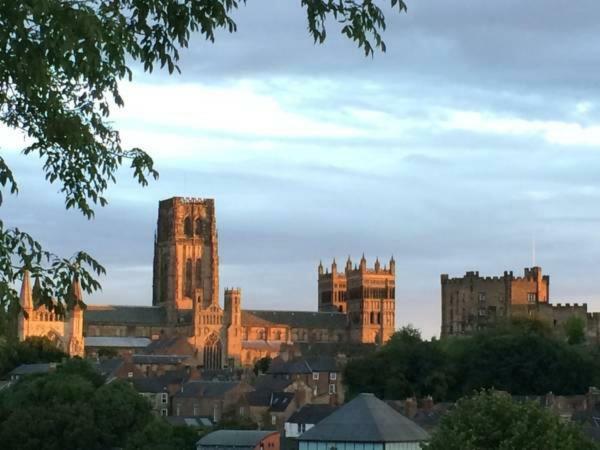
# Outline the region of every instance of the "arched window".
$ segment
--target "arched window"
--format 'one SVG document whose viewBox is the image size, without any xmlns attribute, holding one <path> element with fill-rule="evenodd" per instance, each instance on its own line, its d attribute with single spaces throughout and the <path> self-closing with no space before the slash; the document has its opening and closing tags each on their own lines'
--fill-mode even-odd
<svg viewBox="0 0 600 450">
<path fill-rule="evenodd" d="M 202 220 L 199 218 L 198 217 L 195 221 L 195 233 L 197 236 L 201 236 L 203 234 L 202 231 L 203 231 Z"/>
<path fill-rule="evenodd" d="M 192 237 L 193 234 L 192 229 L 192 221 L 190 217 L 189 216 L 184 219 L 184 234 L 188 237 Z"/>
<path fill-rule="evenodd" d="M 191 258 L 186 260 L 185 269 L 184 279 L 185 287 L 185 294 L 186 296 L 191 298 L 192 296 L 192 262 Z"/>
<path fill-rule="evenodd" d="M 373 324 L 375 323 L 375 314 L 376 313 L 372 312 L 370 314 L 370 323 Z"/>
<path fill-rule="evenodd" d="M 203 356 L 204 368 L 207 369 L 221 369 L 221 359 L 222 357 L 221 344 L 218 338 L 215 334 L 211 334 L 207 339 L 204 346 Z"/>
<path fill-rule="evenodd" d="M 196 286 L 198 287 L 202 287 L 202 262 L 201 258 L 197 258 L 196 261 L 195 273 L 196 279 Z"/>
</svg>

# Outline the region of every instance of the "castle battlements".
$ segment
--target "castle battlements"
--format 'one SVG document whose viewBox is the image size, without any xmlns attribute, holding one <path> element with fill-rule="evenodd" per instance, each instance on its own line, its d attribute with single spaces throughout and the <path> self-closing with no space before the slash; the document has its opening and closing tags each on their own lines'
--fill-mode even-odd
<svg viewBox="0 0 600 450">
<path fill-rule="evenodd" d="M 586 303 L 572 303 L 574 304 L 568 303 L 557 303 L 552 305 L 552 309 L 562 310 L 587 309 L 588 304 Z"/>
</svg>

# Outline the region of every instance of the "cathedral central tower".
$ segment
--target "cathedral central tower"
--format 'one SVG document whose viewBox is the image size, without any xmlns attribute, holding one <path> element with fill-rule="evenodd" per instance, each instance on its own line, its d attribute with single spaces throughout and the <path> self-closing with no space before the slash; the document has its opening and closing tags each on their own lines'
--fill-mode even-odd
<svg viewBox="0 0 600 450">
<path fill-rule="evenodd" d="M 216 226 L 214 199 L 204 199 L 175 197 L 160 202 L 154 251 L 153 294 L 153 306 L 164 305 L 167 309 L 170 320 L 175 319 L 178 313 L 184 310 L 192 310 L 196 306 L 202 310 L 212 305 L 218 305 L 218 242 Z"/>
</svg>

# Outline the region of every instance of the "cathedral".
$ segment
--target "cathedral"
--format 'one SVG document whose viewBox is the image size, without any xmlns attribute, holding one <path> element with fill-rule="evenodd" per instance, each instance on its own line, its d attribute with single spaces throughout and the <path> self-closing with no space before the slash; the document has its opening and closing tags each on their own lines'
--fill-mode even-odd
<svg viewBox="0 0 600 450">
<path fill-rule="evenodd" d="M 220 305 L 218 239 L 214 199 L 205 199 L 174 197 L 160 202 L 154 246 L 152 306 L 90 305 L 84 310 L 77 306 L 61 317 L 33 305 L 29 277 L 25 273 L 21 294 L 21 306 L 26 313 L 19 316 L 19 339 L 31 336 L 49 336 L 69 354 L 81 356 L 91 348 L 100 346 L 113 347 L 118 342 L 178 342 L 176 353 L 183 353 L 197 360 L 199 366 L 210 369 L 249 366 L 261 357 L 278 355 L 283 347 L 300 343 L 364 343 L 381 344 L 389 339 L 395 329 L 395 260 L 384 266 L 377 260 L 372 268 L 368 268 L 364 255 L 356 266 L 348 257 L 343 274 L 339 272 L 334 259 L 330 270 L 318 265 L 318 311 L 282 311 L 242 309 L 242 291 L 238 288 L 224 288 L 223 304 Z M 76 280 L 73 284 L 74 293 L 81 299 L 81 291 Z"/>
</svg>

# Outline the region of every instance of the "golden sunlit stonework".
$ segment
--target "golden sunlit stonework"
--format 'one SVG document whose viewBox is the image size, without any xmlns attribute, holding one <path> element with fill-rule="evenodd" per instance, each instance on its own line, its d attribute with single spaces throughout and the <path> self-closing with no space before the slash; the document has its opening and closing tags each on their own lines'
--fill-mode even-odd
<svg viewBox="0 0 600 450">
<path fill-rule="evenodd" d="M 200 366 L 210 369 L 237 366 L 248 366 L 265 356 L 276 357 L 284 347 L 296 344 L 385 343 L 393 333 L 395 325 L 395 262 L 392 258 L 388 265 L 382 267 L 378 259 L 370 269 L 363 255 L 358 266 L 353 266 L 349 257 L 343 274 L 338 274 L 334 261 L 331 274 L 320 264 L 318 270 L 318 311 L 279 311 L 242 309 L 242 290 L 238 288 L 225 288 L 223 307 L 219 302 L 219 264 L 215 204 L 213 199 L 174 197 L 160 202 L 154 247 L 152 306 L 89 305 L 85 311 L 74 310 L 66 317 L 54 317 L 50 321 L 43 310 L 34 308 L 31 298 L 28 278 L 23 282 L 22 305 L 29 314 L 20 316 L 19 336 L 21 340 L 29 336 L 50 336 L 66 351 L 74 355 L 83 355 L 83 341 L 87 349 L 93 347 L 92 340 L 102 338 L 105 343 L 125 338 L 154 340 L 169 339 L 179 342 L 168 351 L 188 354 Z"/>
<path fill-rule="evenodd" d="M 441 337 L 468 334 L 494 326 L 498 321 L 514 318 L 525 318 L 538 320 L 545 323 L 559 334 L 563 332 L 565 322 L 572 317 L 578 317 L 584 325 L 587 337 L 597 342 L 600 341 L 600 313 L 588 312 L 586 303 L 550 304 L 550 276 L 542 274 L 542 267 L 524 268 L 523 276 L 515 276 L 512 271 L 505 271 L 502 276 L 480 276 L 478 272 L 467 272 L 463 277 L 451 278 L 446 274 L 441 274 L 441 294 L 442 320 Z"/>
</svg>

